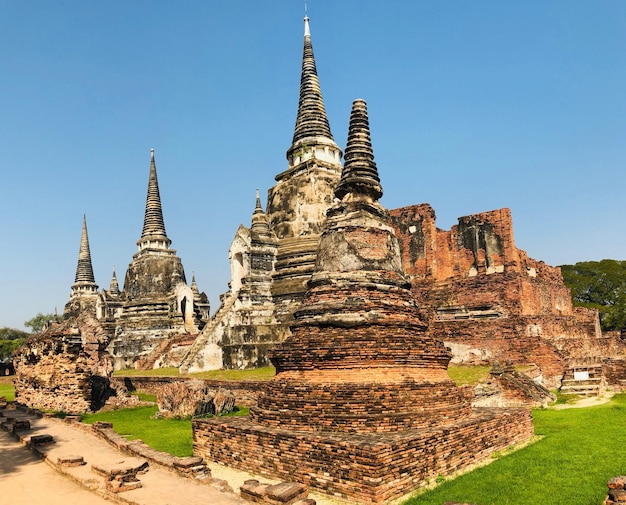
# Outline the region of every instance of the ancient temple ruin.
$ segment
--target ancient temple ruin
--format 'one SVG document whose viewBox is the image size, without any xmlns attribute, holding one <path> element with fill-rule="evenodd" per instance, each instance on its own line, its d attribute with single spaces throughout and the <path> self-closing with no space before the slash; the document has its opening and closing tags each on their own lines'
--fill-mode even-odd
<svg viewBox="0 0 626 505">
<path fill-rule="evenodd" d="M 141 236 L 137 243 L 138 249 L 127 269 L 124 282 L 124 287 L 118 298 L 122 305 L 114 305 L 119 311 L 117 317 L 113 316 L 115 321 L 115 335 L 108 347 L 117 368 L 133 367 L 137 361 L 150 355 L 162 341 L 181 335 L 198 333 L 198 326 L 202 326 L 208 317 L 209 304 L 207 300 L 197 300 L 197 296 L 187 284 L 181 260 L 170 247 L 171 242 L 166 233 L 163 216 L 153 149 L 151 151 L 150 169 L 143 229 Z M 106 302 L 102 313 L 107 315 Z M 109 291 L 109 296 L 114 300 L 114 295 Z"/>
<path fill-rule="evenodd" d="M 537 379 L 553 387 L 557 386 L 569 360 L 587 355 L 596 359 L 626 355 L 625 345 L 616 339 L 606 339 L 601 335 L 597 312 L 572 307 L 570 294 L 562 279 L 559 269 L 533 259 L 515 246 L 510 209 L 502 209 L 461 217 L 457 225 L 448 231 L 437 228 L 434 210 L 427 203 L 391 210 L 390 214 L 401 251 L 402 269 L 411 281 L 424 320 L 432 321 L 431 330 L 452 349 L 454 363 L 489 364 L 496 360 L 538 364 L 542 372 Z M 263 212 L 258 197 L 253 219 L 263 219 L 263 238 L 250 227 L 240 226 L 230 247 L 231 279 L 228 292 L 222 295 L 220 308 L 182 360 L 181 371 L 189 372 L 221 368 L 250 368 L 269 364 L 268 350 L 289 336 L 293 313 L 303 297 L 306 283 L 312 272 L 313 259 L 325 212 L 334 202 L 333 192 L 339 180 L 341 151 L 334 142 L 324 107 L 311 42 L 308 18 L 305 18 L 304 43 L 299 104 L 292 145 L 287 152 L 288 169 L 276 176 L 277 184 L 268 191 L 267 211 Z"/>
<path fill-rule="evenodd" d="M 122 291 L 114 269 L 109 289 L 98 290 L 93 273 L 86 224 L 84 219 L 75 282 L 63 315 L 75 317 L 82 313 L 88 314 L 97 320 L 107 336 L 107 348 L 116 369 L 133 367 L 150 368 L 161 366 L 178 365 L 182 354 L 178 347 L 186 350 L 209 318 L 209 303 L 205 294 L 200 292 L 193 276 L 191 286 L 187 285 L 185 274 L 181 260 L 170 246 L 171 242 L 165 229 L 154 154 L 152 148 L 143 228 L 141 236 L 137 243 L 138 249 L 127 269 Z"/>
<path fill-rule="evenodd" d="M 388 211 L 377 201 L 383 195 L 370 141 L 366 102 L 357 99 L 353 104 L 343 172 L 335 193 L 338 201 L 329 208 L 308 290 L 295 314 L 290 336 L 269 354 L 277 372 L 261 392 L 257 406 L 251 409 L 250 418 L 194 419 L 194 454 L 235 467 L 276 478 L 293 479 L 332 494 L 337 494 L 366 503 L 386 503 L 438 476 L 449 474 L 533 435 L 529 409 L 471 409 L 471 391 L 456 387 L 446 372 L 451 356 L 442 341 L 432 336 L 419 316 L 418 305 L 402 267 L 400 251 Z"/>
<path fill-rule="evenodd" d="M 267 211 L 263 212 L 258 196 L 251 228 L 240 226 L 230 248 L 231 279 L 228 292 L 221 296 L 221 306 L 183 360 L 181 370 L 186 372 L 224 368 L 246 368 L 269 365 L 267 351 L 287 337 L 294 310 L 302 299 L 315 262 L 315 256 L 326 211 L 334 199 L 333 193 L 341 173 L 341 151 L 333 139 L 323 101 L 314 57 L 308 19 L 304 19 L 304 42 L 299 102 L 294 135 L 287 154 L 288 168 L 275 176 L 276 184 L 268 192 Z M 264 228 L 259 232 L 260 222 Z"/>
</svg>

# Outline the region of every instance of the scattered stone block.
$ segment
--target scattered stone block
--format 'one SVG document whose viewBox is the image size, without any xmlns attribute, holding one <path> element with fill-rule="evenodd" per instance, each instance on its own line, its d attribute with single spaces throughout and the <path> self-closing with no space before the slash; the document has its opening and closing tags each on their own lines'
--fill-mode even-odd
<svg viewBox="0 0 626 505">
<path fill-rule="evenodd" d="M 300 505 L 315 505 L 315 500 L 311 499 L 305 499 L 308 495 L 308 487 L 302 484 L 291 482 L 284 482 L 272 485 L 268 484 L 264 484 L 255 479 L 251 479 L 244 482 L 240 489 L 240 494 L 243 498 L 256 503 L 262 503 L 270 505 L 294 505 L 297 503 Z"/>
<path fill-rule="evenodd" d="M 608 488 L 611 489 L 624 489 L 626 485 L 626 476 L 618 476 L 609 480 L 608 484 Z"/>
<path fill-rule="evenodd" d="M 30 437 L 30 442 L 29 442 L 32 447 L 46 445 L 53 443 L 54 443 L 54 440 L 52 436 L 48 434 L 43 434 L 39 435 L 34 435 Z"/>
<path fill-rule="evenodd" d="M 127 476 L 118 475 L 105 480 L 105 486 L 106 490 L 112 493 L 118 493 L 128 491 L 135 489 L 141 488 L 142 486 L 141 482 L 135 476 L 125 475 Z"/>
<path fill-rule="evenodd" d="M 30 422 L 29 420 L 25 419 L 20 419 L 22 420 L 17 420 L 13 423 L 12 428 L 12 432 L 15 433 L 19 431 L 26 431 L 31 429 Z"/>
<path fill-rule="evenodd" d="M 81 466 L 86 464 L 82 456 L 74 455 L 70 455 L 68 456 L 62 456 L 57 458 L 57 462 L 60 466 L 67 467 L 74 467 Z"/>
<path fill-rule="evenodd" d="M 99 421 L 95 421 L 92 425 L 94 429 L 112 429 L 113 427 L 113 423 L 109 422 Z"/>
<path fill-rule="evenodd" d="M 148 469 L 149 465 L 147 461 L 138 459 L 127 459 L 129 460 L 124 460 L 111 464 L 92 464 L 91 470 L 95 473 L 106 477 L 125 476 L 136 475 L 139 473 L 145 473 Z"/>
<path fill-rule="evenodd" d="M 604 505 L 619 505 L 626 504 L 626 476 L 616 476 L 608 481 L 608 495 L 604 501 Z"/>
</svg>

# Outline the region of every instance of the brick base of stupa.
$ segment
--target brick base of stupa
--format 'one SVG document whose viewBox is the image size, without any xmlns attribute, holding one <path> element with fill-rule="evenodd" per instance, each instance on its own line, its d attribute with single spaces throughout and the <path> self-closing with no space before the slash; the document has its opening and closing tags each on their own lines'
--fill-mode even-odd
<svg viewBox="0 0 626 505">
<path fill-rule="evenodd" d="M 386 503 L 432 481 L 439 475 L 446 476 L 484 459 L 496 452 L 529 439 L 534 435 L 531 414 L 528 409 L 477 408 L 465 420 L 435 428 L 384 433 L 306 432 L 265 427 L 243 417 L 199 419 L 193 420 L 194 455 L 232 467 L 268 477 L 300 482 L 327 494 L 345 497 L 360 503 Z"/>
</svg>

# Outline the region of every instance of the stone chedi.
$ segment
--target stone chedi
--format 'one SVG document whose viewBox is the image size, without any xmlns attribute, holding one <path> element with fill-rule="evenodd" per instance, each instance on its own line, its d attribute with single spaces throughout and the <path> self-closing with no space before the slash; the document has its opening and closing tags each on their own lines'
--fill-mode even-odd
<svg viewBox="0 0 626 505">
<path fill-rule="evenodd" d="M 123 290 L 119 290 L 115 271 L 108 291 L 103 291 L 98 299 L 97 316 L 112 335 L 108 349 L 113 358 L 116 369 L 140 366 L 143 368 L 169 364 L 159 362 L 158 358 L 150 359 L 151 355 L 158 350 L 159 354 L 168 353 L 163 344 L 178 336 L 191 334 L 196 335 L 208 319 L 209 306 L 206 295 L 199 293 L 194 279 L 191 286 L 187 285 L 183 265 L 175 250 L 170 248 L 171 242 L 166 233 L 159 190 L 154 153 L 152 149 L 143 228 L 141 236 L 137 243 L 138 249 L 126 271 Z"/>
<path fill-rule="evenodd" d="M 295 313 L 290 336 L 270 354 L 278 374 L 262 390 L 257 407 L 252 407 L 250 418 L 194 419 L 194 453 L 209 459 L 276 478 L 287 478 L 366 503 L 382 503 L 398 497 L 439 474 L 445 475 L 534 435 L 529 409 L 471 409 L 471 391 L 457 388 L 446 373 L 450 355 L 442 342 L 431 337 L 418 315 L 417 304 L 402 269 L 400 251 L 387 210 L 378 203 L 382 190 L 372 152 L 365 101 L 357 100 L 353 104 L 343 172 L 335 193 L 339 201 L 328 210 L 327 219 L 320 241 L 315 268 L 302 303 Z"/>
<path fill-rule="evenodd" d="M 276 185 L 268 191 L 267 211 L 263 213 L 258 196 L 251 229 L 240 225 L 230 248 L 231 279 L 228 292 L 222 295 L 220 307 L 181 364 L 181 370 L 187 372 L 220 368 L 246 368 L 269 365 L 267 350 L 281 342 L 289 335 L 289 326 L 295 309 L 302 299 L 315 264 L 315 256 L 326 210 L 334 201 L 334 190 L 341 174 L 341 151 L 333 139 L 322 97 L 311 40 L 308 16 L 304 21 L 304 41 L 298 110 L 292 143 L 287 151 L 288 169 L 275 176 Z"/>
</svg>

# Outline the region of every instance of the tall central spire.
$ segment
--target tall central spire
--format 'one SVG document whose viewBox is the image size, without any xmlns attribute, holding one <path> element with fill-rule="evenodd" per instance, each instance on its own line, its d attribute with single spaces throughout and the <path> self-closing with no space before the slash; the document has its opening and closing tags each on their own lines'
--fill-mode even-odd
<svg viewBox="0 0 626 505">
<path fill-rule="evenodd" d="M 312 47 L 308 15 L 304 19 L 304 43 L 298 112 L 294 134 L 292 142 L 294 146 L 305 139 L 317 137 L 324 137 L 333 140 L 323 101 Z"/>
<path fill-rule="evenodd" d="M 154 149 L 151 149 L 151 160 L 146 203 L 145 213 L 142 234 L 137 244 L 141 250 L 147 247 L 162 249 L 169 249 L 171 241 L 166 234 L 163 217 L 156 168 L 154 153 Z"/>
</svg>

